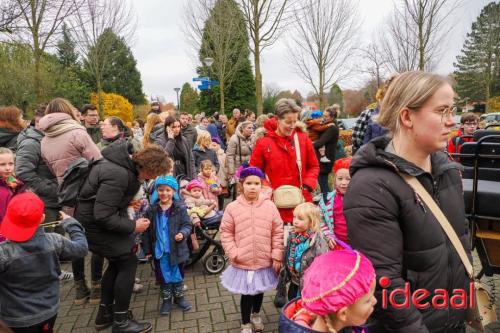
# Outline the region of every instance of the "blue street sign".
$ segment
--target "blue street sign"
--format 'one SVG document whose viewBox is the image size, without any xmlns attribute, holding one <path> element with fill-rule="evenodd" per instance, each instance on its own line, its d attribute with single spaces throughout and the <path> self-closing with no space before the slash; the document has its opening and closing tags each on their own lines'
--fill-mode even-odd
<svg viewBox="0 0 500 333">
<path fill-rule="evenodd" d="M 211 86 L 215 86 L 219 83 L 215 80 L 212 80 L 210 84 Z"/>
<path fill-rule="evenodd" d="M 198 77 L 196 78 L 191 79 L 194 81 L 208 82 L 209 80 L 209 78 L 207 77 Z"/>
<path fill-rule="evenodd" d="M 210 89 L 208 85 L 203 84 L 199 84 L 201 85 L 198 85 L 198 89 L 201 91 L 209 90 Z"/>
</svg>

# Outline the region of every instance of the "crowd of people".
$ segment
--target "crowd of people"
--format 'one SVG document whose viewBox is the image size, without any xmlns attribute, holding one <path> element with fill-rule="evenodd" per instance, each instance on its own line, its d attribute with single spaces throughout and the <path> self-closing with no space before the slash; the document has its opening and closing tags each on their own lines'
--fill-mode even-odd
<svg viewBox="0 0 500 333">
<path fill-rule="evenodd" d="M 186 312 L 193 307 L 184 293 L 192 286 L 184 285 L 185 265 L 191 253 L 199 250 L 195 228 L 208 219 L 220 219 L 220 240 L 230 263 L 220 277 L 222 287 L 241 296 L 241 333 L 251 333 L 265 329 L 260 313 L 265 292 L 277 289 L 275 305 L 283 307 L 278 328 L 280 332 L 432 332 L 465 333 L 465 309 L 401 308 L 381 307 L 382 287 L 376 282 L 382 277 L 389 279 L 388 292 L 409 283 L 411 290 L 468 290 L 469 278 L 459 257 L 434 215 L 404 179 L 416 178 L 435 200 L 470 256 L 459 163 L 454 162 L 445 150 L 458 151 L 477 127 L 477 115 L 464 114 L 458 138 L 449 139 L 454 123 L 454 92 L 447 79 L 434 73 L 408 72 L 392 76 L 377 93 L 377 107 L 363 112 L 353 132 L 353 157 L 347 155 L 336 121 L 339 105 L 330 106 L 324 111 L 303 111 L 292 99 L 279 99 L 273 114 L 256 116 L 252 111 L 233 109 L 230 118 L 223 114 L 209 116 L 162 110 L 159 103 L 153 102 L 147 118 L 128 124 L 113 115 L 101 120 L 96 106 L 89 104 L 78 109 L 60 97 L 36 108 L 29 125 L 15 106 L 0 107 L 0 320 L 14 332 L 52 332 L 57 317 L 60 279 L 74 278 L 76 304 L 92 303 L 99 307 L 94 325 L 98 331 L 111 326 L 113 332 L 150 332 L 152 323 L 135 320 L 129 308 L 132 294 L 141 290 L 136 274 L 138 262 L 151 260 L 161 299 L 159 315 L 169 315 L 177 307 Z M 76 180 L 73 201 L 62 200 L 61 193 L 78 170 L 81 176 Z M 60 260 L 72 260 L 72 274 L 60 270 Z M 85 273 L 85 258 L 90 251 L 90 288 Z M 394 301 L 403 302 L 399 294 Z M 431 295 L 420 300 L 429 302 Z"/>
</svg>

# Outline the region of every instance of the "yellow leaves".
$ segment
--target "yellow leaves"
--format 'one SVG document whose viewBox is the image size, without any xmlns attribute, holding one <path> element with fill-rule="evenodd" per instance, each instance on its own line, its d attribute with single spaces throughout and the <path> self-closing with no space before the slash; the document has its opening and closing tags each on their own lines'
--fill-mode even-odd
<svg viewBox="0 0 500 333">
<path fill-rule="evenodd" d="M 496 96 L 489 99 L 488 98 L 487 107 L 487 111 L 488 113 L 495 112 L 499 112 L 500 110 L 500 96 Z"/>
<path fill-rule="evenodd" d="M 124 97 L 120 95 L 112 93 L 106 93 L 102 92 L 101 95 L 104 117 L 114 116 L 119 118 L 125 122 L 133 122 L 133 105 Z M 97 106 L 100 112 L 100 105 L 98 95 L 97 93 L 91 93 L 91 103 Z"/>
</svg>

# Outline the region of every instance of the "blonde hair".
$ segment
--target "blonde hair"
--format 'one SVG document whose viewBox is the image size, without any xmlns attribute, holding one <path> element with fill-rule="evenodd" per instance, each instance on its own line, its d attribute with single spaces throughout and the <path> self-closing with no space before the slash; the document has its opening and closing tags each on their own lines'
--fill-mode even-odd
<svg viewBox="0 0 500 333">
<path fill-rule="evenodd" d="M 265 121 L 267 121 L 269 119 L 268 115 L 264 114 L 262 114 L 258 116 L 255 122 L 255 123 L 257 126 L 258 127 L 262 127 Z"/>
<path fill-rule="evenodd" d="M 5 147 L 0 147 L 0 155 L 5 154 L 12 154 L 10 155 L 14 156 L 14 152 L 10 149 Z"/>
<path fill-rule="evenodd" d="M 315 205 L 309 202 L 305 202 L 295 207 L 293 214 L 307 220 L 309 223 L 309 228 L 315 232 L 319 231 L 321 218 L 320 212 L 319 208 Z"/>
<path fill-rule="evenodd" d="M 75 107 L 67 100 L 63 98 L 56 98 L 52 100 L 51 100 L 48 104 L 45 111 L 45 115 L 53 113 L 64 113 L 70 115 L 73 120 L 78 121 L 79 121 L 76 116 L 74 111 Z"/>
<path fill-rule="evenodd" d="M 417 111 L 434 95 L 436 91 L 450 82 L 446 78 L 440 75 L 418 71 L 409 71 L 396 76 L 389 86 L 381 103 L 379 115 L 377 121 L 381 126 L 389 129 L 393 134 L 398 132 L 400 128 L 400 113 L 405 108 Z"/>
<path fill-rule="evenodd" d="M 157 114 L 153 113 L 152 113 L 148 115 L 146 119 L 146 123 L 144 127 L 143 146 L 146 147 L 150 144 L 150 136 L 154 128 L 157 124 L 162 123 L 161 119 Z"/>
<path fill-rule="evenodd" d="M 199 131 L 198 134 L 196 144 L 200 147 L 204 149 L 208 149 L 210 146 L 211 140 L 211 136 L 209 132 L 207 131 L 201 130 L 203 131 Z"/>
</svg>

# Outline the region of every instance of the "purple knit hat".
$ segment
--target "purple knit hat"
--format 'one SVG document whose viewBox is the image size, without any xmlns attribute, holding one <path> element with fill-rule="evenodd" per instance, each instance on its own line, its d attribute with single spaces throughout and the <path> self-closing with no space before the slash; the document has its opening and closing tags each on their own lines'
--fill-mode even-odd
<svg viewBox="0 0 500 333">
<path fill-rule="evenodd" d="M 247 168 L 242 168 L 237 177 L 241 183 L 242 182 L 243 182 L 246 177 L 251 176 L 256 176 L 260 178 L 261 179 L 265 179 L 265 175 L 264 174 L 259 168 L 255 167 L 245 167 Z"/>
</svg>

